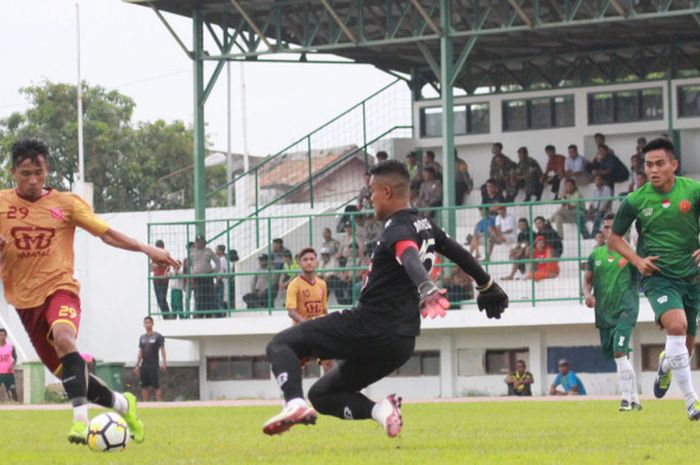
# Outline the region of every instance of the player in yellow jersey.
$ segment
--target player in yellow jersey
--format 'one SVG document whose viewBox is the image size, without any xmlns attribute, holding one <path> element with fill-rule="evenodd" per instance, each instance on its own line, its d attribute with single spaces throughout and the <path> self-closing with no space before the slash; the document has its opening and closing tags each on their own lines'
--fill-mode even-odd
<svg viewBox="0 0 700 465">
<path fill-rule="evenodd" d="M 136 442 L 142 442 L 144 438 L 143 424 L 137 415 L 135 397 L 129 393 L 124 394 L 113 392 L 96 376 L 88 373 L 87 367 L 76 346 L 81 313 L 79 293 L 80 285 L 74 277 L 74 236 L 77 225 L 114 247 L 144 253 L 154 262 L 179 267 L 179 263 L 171 258 L 167 251 L 143 244 L 132 238 L 110 228 L 108 224 L 96 216 L 86 202 L 75 194 L 57 191 L 45 185 L 49 167 L 49 148 L 37 139 L 24 139 L 12 146 L 12 172 L 17 188 L 0 191 L 0 258 L 2 262 L 2 279 L 6 300 L 15 307 L 37 353 L 45 365 L 60 378 L 73 407 L 73 425 L 67 437 L 71 443 L 85 444 L 87 439 L 88 401 L 114 410 L 123 415 Z"/>
<path fill-rule="evenodd" d="M 316 276 L 316 270 L 318 266 L 317 255 L 313 248 L 303 248 L 299 254 L 299 263 L 302 273 L 291 280 L 287 288 L 286 306 L 288 313 L 294 324 L 324 316 L 328 314 L 327 294 L 327 286 L 324 280 Z M 326 373 L 333 368 L 334 364 L 333 360 L 318 360 Z"/>
</svg>

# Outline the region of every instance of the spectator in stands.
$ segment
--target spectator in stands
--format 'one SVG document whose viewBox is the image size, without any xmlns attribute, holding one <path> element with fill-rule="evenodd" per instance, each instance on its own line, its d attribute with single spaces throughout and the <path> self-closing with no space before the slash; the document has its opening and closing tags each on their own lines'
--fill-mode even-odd
<svg viewBox="0 0 700 465">
<path fill-rule="evenodd" d="M 615 153 L 613 149 L 607 146 L 606 141 L 606 137 L 604 134 L 600 133 L 596 133 L 595 135 L 594 133 L 594 139 L 596 147 L 598 147 L 602 145 L 605 145 L 607 150 L 609 154 L 615 155 Z"/>
<path fill-rule="evenodd" d="M 604 145 L 599 145 L 597 149 L 596 157 L 590 166 L 592 176 L 600 175 L 603 179 L 604 183 L 612 188 L 614 187 L 613 172 L 616 166 L 616 159 L 615 155 L 611 153 L 608 146 Z"/>
<path fill-rule="evenodd" d="M 488 208 L 479 208 L 482 218 L 475 227 L 473 233 L 469 239 L 469 251 L 478 261 L 480 258 L 480 251 L 479 249 L 482 237 L 488 237 L 489 247 L 492 241 L 491 233 L 495 227 L 495 216 L 490 215 Z M 487 260 L 490 255 L 491 248 L 490 246 L 487 255 Z"/>
<path fill-rule="evenodd" d="M 561 236 L 553 229 L 550 223 L 546 221 L 544 217 L 540 216 L 537 216 L 534 221 L 535 225 L 535 234 L 543 236 L 548 246 L 551 246 L 556 257 L 561 257 L 563 250 L 563 244 Z"/>
<path fill-rule="evenodd" d="M 332 237 L 332 232 L 330 228 L 327 227 L 323 229 L 322 234 L 324 241 L 321 248 L 325 248 L 329 249 L 332 255 L 336 255 L 339 251 L 340 246 L 340 242 Z"/>
<path fill-rule="evenodd" d="M 639 179 L 637 178 L 637 174 L 644 174 L 643 157 L 635 154 L 630 157 L 630 165 L 631 181 L 628 187 L 628 193 L 633 191 L 640 187 L 638 183 Z"/>
<path fill-rule="evenodd" d="M 535 237 L 535 244 L 533 252 L 533 257 L 536 261 L 533 266 L 533 268 L 528 275 L 527 279 L 533 279 L 538 282 L 545 279 L 552 279 L 557 277 L 560 271 L 559 266 L 557 261 L 551 261 L 541 262 L 537 260 L 544 260 L 556 258 L 552 246 L 548 245 L 544 236 L 539 235 Z"/>
<path fill-rule="evenodd" d="M 420 184 L 421 180 L 420 181 L 421 170 L 418 164 L 417 155 L 413 150 L 406 155 L 406 164 L 408 169 L 410 181 L 411 184 Z"/>
<path fill-rule="evenodd" d="M 579 224 L 585 206 L 578 201 L 583 197 L 577 187 L 576 182 L 573 178 L 566 178 L 565 182 L 564 193 L 561 200 L 566 200 L 570 202 L 560 204 L 559 208 L 555 212 L 550 221 L 555 224 L 556 230 L 559 235 L 564 239 L 563 223 Z"/>
<path fill-rule="evenodd" d="M 515 242 L 517 234 L 515 217 L 507 213 L 507 208 L 504 206 L 497 206 L 498 215 L 495 218 L 495 226 L 490 231 L 490 235 L 488 251 L 488 258 L 490 258 L 494 246 L 498 244 L 511 244 Z"/>
<path fill-rule="evenodd" d="M 461 308 L 458 302 L 474 299 L 473 279 L 458 266 L 451 267 L 450 277 L 443 279 L 443 285 L 447 292 L 447 298 L 452 304 L 450 308 L 455 309 Z"/>
<path fill-rule="evenodd" d="M 231 308 L 236 308 L 236 303 L 235 280 L 235 276 L 230 276 L 227 281 L 228 281 L 228 302 Z M 239 256 L 236 249 L 229 249 L 228 255 L 229 265 L 229 270 L 231 273 L 235 273 L 236 264 L 239 260 Z"/>
<path fill-rule="evenodd" d="M 363 227 L 363 233 L 361 238 L 365 246 L 364 249 L 366 251 L 371 255 L 371 251 L 368 250 L 371 248 L 373 249 L 374 243 L 378 241 L 384 229 L 384 225 L 382 222 L 378 221 L 375 215 L 370 215 L 366 217 L 365 223 Z"/>
<path fill-rule="evenodd" d="M 442 179 L 442 167 L 440 163 L 436 161 L 436 154 L 432 151 L 426 151 L 423 169 L 427 167 L 432 167 L 434 171 L 436 179 Z"/>
<path fill-rule="evenodd" d="M 465 196 L 472 192 L 473 186 L 473 180 L 469 172 L 468 164 L 463 159 L 459 157 L 456 148 L 454 152 L 455 156 L 455 201 L 456 205 L 463 205 Z"/>
<path fill-rule="evenodd" d="M 493 204 L 504 203 L 504 199 L 502 195 L 498 189 L 498 185 L 497 181 L 493 179 L 489 179 L 486 183 L 486 197 L 482 200 L 482 204 L 485 205 Z M 496 207 L 489 207 L 488 212 L 490 216 L 495 217 L 498 213 Z"/>
<path fill-rule="evenodd" d="M 565 359 L 560 359 L 558 365 L 559 373 L 558 373 L 549 389 L 549 394 L 559 396 L 586 395 L 586 391 L 584 386 L 580 379 L 574 372 L 569 369 L 569 362 Z M 559 385 L 563 389 L 557 389 Z"/>
<path fill-rule="evenodd" d="M 355 223 L 353 232 L 353 223 L 350 221 L 346 221 L 343 226 L 344 228 L 344 234 L 339 238 L 340 245 L 336 257 L 340 263 L 342 261 L 341 257 L 349 255 L 347 249 L 354 243 L 356 242 L 356 238 L 361 238 L 364 234 L 362 226 L 357 222 Z M 359 216 L 354 216 L 356 222 L 359 218 Z"/>
<path fill-rule="evenodd" d="M 564 178 L 566 158 L 562 154 L 557 154 L 555 146 L 551 145 L 547 145 L 545 148 L 545 152 L 548 160 L 541 181 L 544 186 L 546 184 L 551 186 L 551 191 L 554 195 L 555 200 L 559 198 L 561 180 Z"/>
<path fill-rule="evenodd" d="M 362 279 L 362 271 L 355 271 L 349 270 L 347 271 L 342 271 L 337 274 L 340 279 L 340 284 L 339 289 L 336 289 L 336 298 L 340 305 L 352 305 L 353 301 L 353 284 Z M 360 254 L 359 246 L 356 242 L 352 242 L 349 246 L 345 248 L 339 260 L 339 264 L 340 268 L 345 268 L 354 267 L 358 265 Z"/>
<path fill-rule="evenodd" d="M 574 144 L 568 145 L 568 155 L 565 161 L 564 172 L 565 177 L 572 178 L 580 184 L 589 182 L 589 176 L 586 170 L 588 163 L 589 163 L 587 159 L 578 153 L 578 147 Z"/>
<path fill-rule="evenodd" d="M 272 244 L 272 265 L 273 269 L 277 270 L 281 270 L 284 265 L 284 258 L 287 253 L 292 253 L 284 247 L 283 239 L 279 238 L 274 238 Z"/>
<path fill-rule="evenodd" d="M 218 304 L 218 308 L 225 309 L 229 308 L 228 301 L 228 278 L 225 276 L 221 276 L 215 279 L 215 290 L 216 300 Z M 215 253 L 220 263 L 220 273 L 228 273 L 230 268 L 229 261 L 226 251 L 225 245 L 221 244 L 217 245 Z"/>
<path fill-rule="evenodd" d="M 364 177 L 364 184 L 361 188 L 359 192 L 356 204 L 357 208 L 357 211 L 372 209 L 371 195 L 371 191 L 369 186 L 370 176 L 369 172 L 365 172 Z"/>
<path fill-rule="evenodd" d="M 513 170 L 508 177 L 508 181 L 504 189 L 503 194 L 505 202 L 514 202 L 519 192 L 520 188 L 520 183 L 517 176 L 517 171 Z"/>
<path fill-rule="evenodd" d="M 182 271 L 171 268 L 168 271 L 170 286 L 170 297 L 171 309 L 173 317 L 185 318 L 187 317 L 184 312 L 183 299 L 183 292 L 186 284 L 186 280 L 179 277 L 181 271 L 184 273 L 184 262 Z"/>
<path fill-rule="evenodd" d="M 279 275 L 278 286 L 279 291 L 285 298 L 284 300 L 286 301 L 286 290 L 289 283 L 293 279 L 298 275 L 300 268 L 297 258 L 293 257 L 291 251 L 287 250 L 284 255 L 284 259 L 283 270 L 286 272 Z"/>
<path fill-rule="evenodd" d="M 160 311 L 164 319 L 171 319 L 176 317 L 170 313 L 170 308 L 167 301 L 167 296 L 169 283 L 168 274 L 169 266 L 151 262 L 150 268 L 154 277 L 153 281 L 153 285 L 157 303 Z M 161 239 L 155 241 L 155 247 L 164 249 L 164 243 Z"/>
<path fill-rule="evenodd" d="M 192 278 L 182 278 L 183 292 L 183 299 L 187 304 L 187 308 L 184 308 L 184 311 L 181 318 L 189 318 L 190 309 L 189 305 L 189 301 L 191 301 L 193 290 Z M 194 247 L 194 242 L 191 241 L 186 244 L 186 255 L 183 259 L 182 274 L 186 275 L 190 273 L 189 259 L 190 253 Z"/>
<path fill-rule="evenodd" d="M 517 166 L 517 176 L 519 181 L 523 183 L 526 196 L 524 201 L 529 202 L 533 197 L 540 202 L 544 186 L 542 183 L 542 178 L 543 172 L 538 162 L 533 158 L 529 157 L 527 148 L 523 146 L 518 149 L 519 162 Z"/>
<path fill-rule="evenodd" d="M 526 218 L 520 218 L 518 221 L 518 233 L 516 245 L 511 249 L 509 255 L 511 260 L 522 260 L 530 258 L 530 239 L 531 233 L 529 224 Z M 502 278 L 504 280 L 513 280 L 517 272 L 519 272 L 517 279 L 524 279 L 526 276 L 526 263 L 514 263 L 512 267 L 510 275 Z"/>
<path fill-rule="evenodd" d="M 380 163 L 384 161 L 388 160 L 388 155 L 386 151 L 378 151 L 375 156 L 376 158 L 376 163 Z"/>
<path fill-rule="evenodd" d="M 262 308 L 271 307 L 274 299 L 277 293 L 277 286 L 274 280 L 275 275 L 267 273 L 271 268 L 271 266 L 268 255 L 263 253 L 258 256 L 258 273 L 255 274 L 251 282 L 251 292 L 244 295 L 243 300 L 249 309 Z"/>
<path fill-rule="evenodd" d="M 436 177 L 435 169 L 431 166 L 423 167 L 422 174 L 422 182 L 420 186 L 419 193 L 416 205 L 419 208 L 438 207 L 442 205 L 442 184 Z M 428 215 L 432 217 L 432 212 Z"/>
<path fill-rule="evenodd" d="M 516 363 L 516 370 L 510 374 L 505 379 L 505 381 L 508 386 L 508 396 L 532 396 L 531 386 L 534 382 L 534 376 L 528 371 L 526 371 L 526 363 L 522 360 L 518 360 Z"/>
<path fill-rule="evenodd" d="M 611 211 L 612 201 L 608 198 L 612 197 L 612 191 L 609 185 L 604 182 L 602 175 L 598 174 L 594 178 L 595 187 L 592 196 L 592 200 L 587 209 L 585 210 L 583 219 L 581 222 L 581 234 L 584 239 L 588 239 L 594 237 L 599 230 L 604 216 Z M 592 221 L 593 225 L 590 233 L 587 228 L 587 221 Z"/>
<path fill-rule="evenodd" d="M 206 247 L 206 241 L 204 235 L 198 235 L 195 240 L 194 246 L 189 252 L 189 273 L 193 275 L 203 275 L 216 273 L 220 273 L 220 262 L 218 258 L 210 248 Z M 209 276 L 192 278 L 192 286 L 194 291 L 195 307 L 195 318 L 205 316 L 199 312 L 207 310 L 211 311 L 219 308 L 216 299 L 214 287 L 214 278 Z M 213 317 L 214 313 L 208 313 L 205 317 Z"/>
<path fill-rule="evenodd" d="M 636 142 L 636 153 L 633 155 L 637 155 L 640 159 L 640 160 L 644 160 L 644 156 L 643 149 L 645 145 L 646 147 L 647 141 L 645 137 L 639 137 Z M 643 165 L 642 168 L 643 170 Z"/>
<path fill-rule="evenodd" d="M 317 275 L 326 282 L 327 286 L 328 297 L 330 298 L 332 294 L 335 294 L 338 303 L 345 298 L 346 289 L 341 279 L 340 279 L 338 271 L 326 271 L 340 268 L 337 258 L 330 248 L 326 247 L 322 247 L 320 250 L 321 257 L 317 271 Z"/>
</svg>

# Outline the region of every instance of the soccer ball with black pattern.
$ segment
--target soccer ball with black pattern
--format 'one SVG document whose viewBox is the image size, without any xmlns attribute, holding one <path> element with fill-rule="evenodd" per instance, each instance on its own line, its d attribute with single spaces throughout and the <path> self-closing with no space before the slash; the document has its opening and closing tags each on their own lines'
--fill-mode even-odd
<svg viewBox="0 0 700 465">
<path fill-rule="evenodd" d="M 109 452 L 122 450 L 127 446 L 129 439 L 129 433 L 127 425 L 125 421 L 120 415 L 111 412 L 101 414 L 93 418 L 90 423 L 88 429 L 87 443 L 91 450 L 98 451 Z"/>
</svg>

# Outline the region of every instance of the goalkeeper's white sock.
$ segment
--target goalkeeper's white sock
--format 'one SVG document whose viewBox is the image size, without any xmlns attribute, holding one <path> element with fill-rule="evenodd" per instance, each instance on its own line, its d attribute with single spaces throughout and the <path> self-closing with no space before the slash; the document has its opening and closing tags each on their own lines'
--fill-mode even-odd
<svg viewBox="0 0 700 465">
<path fill-rule="evenodd" d="M 617 366 L 617 371 L 619 383 L 622 395 L 622 399 L 631 402 L 633 393 L 635 389 L 635 374 L 632 366 L 627 356 L 624 356 L 619 358 L 615 358 L 615 362 Z"/>
<path fill-rule="evenodd" d="M 698 399 L 696 392 L 692 383 L 689 359 L 689 355 L 685 344 L 686 340 L 686 336 L 675 336 L 667 335 L 665 350 L 666 352 L 666 358 L 672 371 L 674 382 L 677 382 L 685 398 L 686 407 L 693 405 Z"/>
<path fill-rule="evenodd" d="M 306 400 L 300 397 L 296 398 L 291 399 L 285 403 L 285 408 L 293 407 L 306 406 L 307 406 Z"/>
</svg>

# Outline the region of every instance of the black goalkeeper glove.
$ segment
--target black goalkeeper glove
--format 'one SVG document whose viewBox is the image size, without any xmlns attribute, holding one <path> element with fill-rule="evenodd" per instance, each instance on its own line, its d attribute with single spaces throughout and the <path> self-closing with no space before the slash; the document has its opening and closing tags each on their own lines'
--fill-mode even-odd
<svg viewBox="0 0 700 465">
<path fill-rule="evenodd" d="M 477 303 L 480 311 L 485 310 L 488 318 L 493 318 L 500 319 L 501 315 L 508 306 L 509 300 L 507 295 L 498 284 L 495 283 L 491 277 L 488 282 L 482 286 L 476 286 L 479 293 L 477 299 Z"/>
</svg>

